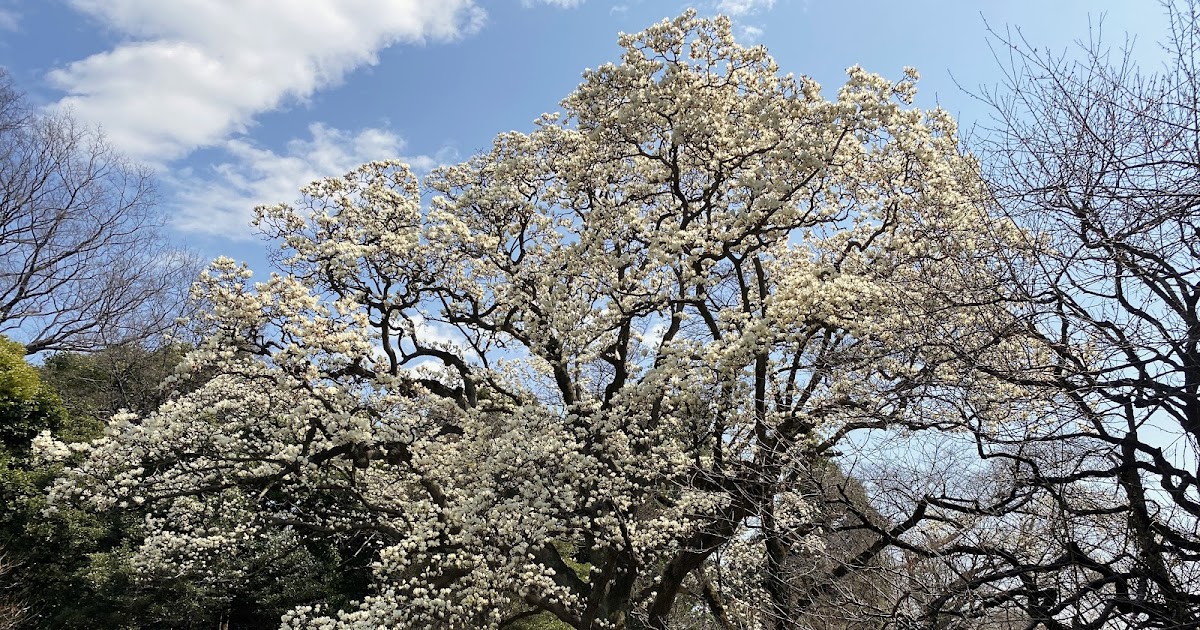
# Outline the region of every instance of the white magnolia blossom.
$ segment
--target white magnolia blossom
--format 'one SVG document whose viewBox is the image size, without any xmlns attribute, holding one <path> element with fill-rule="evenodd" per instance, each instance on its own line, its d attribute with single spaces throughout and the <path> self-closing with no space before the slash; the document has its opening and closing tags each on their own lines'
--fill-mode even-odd
<svg viewBox="0 0 1200 630">
<path fill-rule="evenodd" d="M 302 203 L 259 208 L 257 224 L 278 245 L 279 274 L 252 285 L 250 271 L 228 259 L 217 260 L 195 288 L 205 305 L 204 342 L 186 358 L 181 375 L 217 374 L 148 417 L 119 416 L 53 490 L 55 501 L 85 500 L 102 509 L 138 503 L 151 509 L 139 563 L 192 569 L 274 532 L 374 533 L 375 586 L 352 611 L 303 606 L 284 617 L 285 628 L 491 628 L 524 611 L 546 610 L 575 628 L 665 627 L 685 607 L 680 597 L 707 582 L 708 606 L 748 627 L 769 627 L 798 600 L 782 578 L 784 564 L 820 551 L 819 512 L 795 481 L 854 427 L 912 427 L 937 423 L 971 405 L 975 416 L 1003 424 L 1027 395 L 1015 388 L 980 388 L 942 341 L 950 338 L 1000 356 L 1011 349 L 985 344 L 1005 312 L 986 303 L 961 307 L 973 290 L 990 296 L 988 248 L 1014 231 L 987 216 L 975 162 L 959 153 L 954 122 L 945 112 L 911 109 L 916 71 L 895 83 L 855 67 L 831 101 L 811 79 L 782 75 L 764 49 L 736 45 L 728 19 L 702 20 L 691 13 L 621 38 L 623 60 L 586 73 L 582 85 L 530 133 L 502 133 L 491 150 L 429 176 L 430 204 L 405 164 L 380 161 L 306 187 Z M 455 333 L 454 342 L 432 342 L 418 331 L 432 324 Z"/>
</svg>

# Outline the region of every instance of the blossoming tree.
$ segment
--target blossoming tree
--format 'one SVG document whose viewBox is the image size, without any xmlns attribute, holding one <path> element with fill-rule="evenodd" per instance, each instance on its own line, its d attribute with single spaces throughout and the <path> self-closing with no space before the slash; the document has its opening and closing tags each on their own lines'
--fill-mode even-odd
<svg viewBox="0 0 1200 630">
<path fill-rule="evenodd" d="M 184 366 L 220 375 L 147 417 L 118 416 L 54 491 L 104 508 L 132 504 L 151 507 L 140 563 L 187 571 L 284 533 L 363 536 L 375 558 L 373 592 L 350 611 L 303 606 L 283 618 L 286 627 L 496 627 L 547 612 L 572 628 L 668 627 L 691 619 L 698 627 L 786 627 L 824 592 L 803 559 L 821 551 L 822 509 L 803 483 L 856 429 L 932 426 L 970 404 L 975 414 L 1005 419 L 1024 394 L 1014 386 L 979 387 L 937 343 L 948 334 L 961 341 L 1004 316 L 991 297 L 963 307 L 973 289 L 992 297 L 985 234 L 1005 235 L 982 209 L 977 166 L 957 150 L 954 123 L 944 112 L 911 108 L 916 71 L 895 84 L 855 67 L 832 101 L 813 80 L 782 75 L 764 49 L 735 44 L 728 19 L 703 20 L 691 13 L 621 38 L 622 62 L 586 72 L 582 85 L 530 133 L 502 133 L 489 151 L 430 175 L 428 206 L 406 165 L 379 161 L 305 187 L 301 203 L 259 208 L 257 226 L 278 244 L 279 273 L 252 286 L 248 269 L 219 259 L 197 285 L 205 339 Z M 858 523 L 874 540 L 828 568 L 831 579 L 867 563 L 922 522 L 929 505 L 916 505 L 907 519 Z M 66 448 L 43 438 L 47 456 Z M 1010 351 L 992 342 L 977 352 Z"/>
</svg>

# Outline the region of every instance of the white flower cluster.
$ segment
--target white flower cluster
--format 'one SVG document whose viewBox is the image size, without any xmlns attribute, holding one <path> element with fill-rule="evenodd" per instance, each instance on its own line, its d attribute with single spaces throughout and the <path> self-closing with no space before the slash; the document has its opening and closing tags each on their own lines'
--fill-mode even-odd
<svg viewBox="0 0 1200 630">
<path fill-rule="evenodd" d="M 981 209 L 975 164 L 958 153 L 953 122 L 944 113 L 907 109 L 918 75 L 893 83 L 855 67 L 834 101 L 823 100 L 815 82 L 781 75 L 764 49 L 737 46 L 727 19 L 708 21 L 689 14 L 622 38 L 623 62 L 589 71 L 560 116 L 546 116 L 532 134 L 503 133 L 488 152 L 433 173 L 427 183 L 437 196 L 423 209 L 417 182 L 402 163 L 380 162 L 305 187 L 303 203 L 258 208 L 258 226 L 279 243 L 281 274 L 252 286 L 248 269 L 222 258 L 197 285 L 207 340 L 184 361 L 181 375 L 218 375 L 146 418 L 119 417 L 54 489 L 56 500 L 85 499 L 102 508 L 138 503 L 152 508 L 141 563 L 199 566 L 265 532 L 374 533 L 381 539 L 372 594 L 351 611 L 303 607 L 284 617 L 284 628 L 491 627 L 527 609 L 547 610 L 575 627 L 619 627 L 631 616 L 661 621 L 695 569 L 723 566 L 716 590 L 750 627 L 766 594 L 752 581 L 763 562 L 762 539 L 746 534 L 750 522 L 797 555 L 820 548 L 804 527 L 822 516 L 788 480 L 814 463 L 814 448 L 852 421 L 910 421 L 914 410 L 894 396 L 899 382 L 956 374 L 946 353 L 916 358 L 948 332 L 962 337 L 997 312 L 955 308 L 951 299 L 987 279 L 984 235 L 991 221 Z M 46 456 L 65 457 L 62 447 L 39 438 Z"/>
</svg>

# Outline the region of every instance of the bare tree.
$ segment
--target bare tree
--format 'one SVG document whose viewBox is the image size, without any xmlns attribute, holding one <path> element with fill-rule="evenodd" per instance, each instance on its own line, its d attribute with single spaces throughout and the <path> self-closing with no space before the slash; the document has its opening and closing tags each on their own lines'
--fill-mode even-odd
<svg viewBox="0 0 1200 630">
<path fill-rule="evenodd" d="M 0 71 L 0 332 L 22 340 L 29 354 L 50 350 L 86 351 L 130 341 L 152 339 L 173 325 L 186 298 L 187 287 L 198 272 L 197 258 L 174 247 L 163 235 L 163 219 L 154 209 L 151 177 L 145 170 L 132 164 L 109 146 L 98 132 L 84 128 L 66 114 L 40 114 L 29 109 L 7 75 Z"/>
<path fill-rule="evenodd" d="M 936 563 L 947 579 L 920 603 L 920 615 L 943 628 L 1005 610 L 1034 628 L 1180 628 L 1200 626 L 1200 488 L 1197 477 L 1200 406 L 1200 9 L 1192 0 L 1164 3 L 1171 29 L 1163 48 L 1170 58 L 1159 72 L 1139 70 L 1127 47 L 1115 50 L 1104 45 L 1098 32 L 1080 46 L 1080 59 L 1040 51 L 1015 32 L 995 36 L 1007 83 L 979 96 L 993 110 L 993 122 L 975 145 L 1001 210 L 1029 233 L 1028 247 L 1007 259 L 1005 295 L 1019 324 L 1004 333 L 1023 335 L 1037 351 L 1019 361 L 1019 369 L 964 352 L 977 369 L 1021 387 L 1043 391 L 1048 405 L 1020 432 L 970 426 L 978 454 L 994 463 L 990 497 L 940 497 L 936 505 L 959 523 L 975 522 L 935 553 L 917 554 L 923 562 Z"/>
</svg>

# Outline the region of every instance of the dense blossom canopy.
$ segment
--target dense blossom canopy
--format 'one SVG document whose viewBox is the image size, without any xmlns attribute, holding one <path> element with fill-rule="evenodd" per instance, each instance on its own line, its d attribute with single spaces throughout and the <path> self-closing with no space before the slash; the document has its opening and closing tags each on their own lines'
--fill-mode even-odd
<svg viewBox="0 0 1200 630">
<path fill-rule="evenodd" d="M 1017 232 L 986 214 L 976 163 L 959 153 L 954 123 L 946 113 L 912 108 L 916 71 L 894 83 L 855 67 L 831 101 L 813 80 L 782 75 L 764 49 L 735 44 L 728 19 L 703 20 L 689 13 L 621 38 L 623 60 L 586 72 L 582 85 L 530 133 L 501 133 L 491 150 L 428 176 L 429 204 L 406 165 L 379 161 L 305 187 L 301 203 L 259 208 L 257 226 L 278 244 L 279 273 L 252 285 L 250 271 L 228 259 L 217 260 L 196 287 L 205 341 L 184 360 L 184 370 L 220 374 L 146 417 L 119 415 L 85 456 L 54 488 L 56 500 L 83 499 L 103 508 L 137 504 L 151 508 L 139 563 L 189 572 L 283 532 L 370 534 L 376 587 L 355 609 L 338 612 L 303 606 L 284 618 L 287 627 L 494 627 L 511 618 L 542 610 L 575 628 L 665 627 L 674 620 L 704 616 L 738 627 L 768 627 L 792 618 L 815 598 L 799 563 L 822 547 L 820 510 L 802 484 L 855 429 L 936 426 L 969 414 L 981 422 L 1008 423 L 1029 395 L 963 369 L 945 342 L 1002 360 L 1015 354 L 992 334 L 1008 317 L 995 303 L 990 247 Z M 68 446 L 40 439 L 45 456 L 63 455 Z"/>
</svg>

